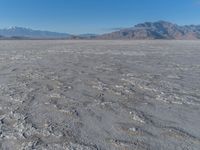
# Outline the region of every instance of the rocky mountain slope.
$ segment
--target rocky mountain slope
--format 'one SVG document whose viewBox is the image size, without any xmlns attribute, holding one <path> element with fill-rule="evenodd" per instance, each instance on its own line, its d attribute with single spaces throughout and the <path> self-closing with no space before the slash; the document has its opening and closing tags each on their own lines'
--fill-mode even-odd
<svg viewBox="0 0 200 150">
<path fill-rule="evenodd" d="M 135 25 L 133 28 L 127 28 L 117 31 L 99 36 L 98 38 L 101 39 L 200 39 L 200 26 L 196 25 L 180 26 L 169 22 L 163 21 L 159 21 L 157 22 L 147 22 Z"/>
</svg>

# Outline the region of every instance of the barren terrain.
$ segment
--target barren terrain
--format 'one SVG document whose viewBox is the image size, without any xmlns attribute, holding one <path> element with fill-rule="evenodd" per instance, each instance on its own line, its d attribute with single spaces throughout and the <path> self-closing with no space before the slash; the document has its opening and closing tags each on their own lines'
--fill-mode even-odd
<svg viewBox="0 0 200 150">
<path fill-rule="evenodd" d="M 30 150 L 34 149 L 41 150 L 200 150 L 200 41 L 63 41 L 48 41 L 46 40 L 42 41 L 0 41 L 0 150 Z"/>
</svg>

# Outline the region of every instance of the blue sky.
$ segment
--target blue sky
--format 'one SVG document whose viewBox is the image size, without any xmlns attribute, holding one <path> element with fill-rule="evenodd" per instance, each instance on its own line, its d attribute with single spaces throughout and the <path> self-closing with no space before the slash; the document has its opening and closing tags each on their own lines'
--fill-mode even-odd
<svg viewBox="0 0 200 150">
<path fill-rule="evenodd" d="M 76 34 L 85 33 L 102 33 L 110 31 L 114 28 L 125 27 L 129 27 L 133 26 L 138 23 L 149 21 L 165 20 L 180 24 L 200 24 L 200 0 L 0 0 L 0 28 L 15 26 L 29 27 L 29 28 L 62 32 L 72 33 Z"/>
</svg>

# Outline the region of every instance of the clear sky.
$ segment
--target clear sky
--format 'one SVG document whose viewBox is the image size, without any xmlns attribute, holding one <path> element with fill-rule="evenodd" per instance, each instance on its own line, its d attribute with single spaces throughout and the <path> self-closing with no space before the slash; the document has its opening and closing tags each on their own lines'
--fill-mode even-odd
<svg viewBox="0 0 200 150">
<path fill-rule="evenodd" d="M 173 22 L 181 25 L 184 24 L 200 24 L 200 0 L 0 0 L 0 28 L 14 26 L 27 27 L 35 29 L 47 30 L 54 31 L 72 33 L 76 34 L 85 33 L 102 33 L 110 31 L 114 28 L 126 27 L 130 27 L 136 25 L 134 24 L 141 23 L 147 21 L 151 21 L 164 20 Z"/>
</svg>

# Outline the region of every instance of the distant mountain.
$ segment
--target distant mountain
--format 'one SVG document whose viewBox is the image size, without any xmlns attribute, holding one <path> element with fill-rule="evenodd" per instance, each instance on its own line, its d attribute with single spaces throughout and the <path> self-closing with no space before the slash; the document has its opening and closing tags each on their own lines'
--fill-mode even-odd
<svg viewBox="0 0 200 150">
<path fill-rule="evenodd" d="M 138 24 L 134 26 L 134 27 L 121 29 L 121 28 L 117 31 L 110 33 L 103 34 L 103 35 L 90 34 L 70 35 L 72 34 L 54 32 L 37 30 L 29 29 L 30 28 L 15 27 L 4 29 L 0 29 L 0 39 L 84 39 L 89 39 L 87 40 L 96 39 L 108 40 L 127 39 L 135 40 L 156 39 L 167 39 L 190 40 L 200 39 L 200 25 L 191 25 L 179 26 L 179 25 L 164 21 L 159 21 L 155 22 L 147 22 Z"/>
<path fill-rule="evenodd" d="M 200 39 L 200 26 L 196 25 L 180 26 L 169 22 L 163 21 L 159 21 L 157 22 L 147 22 L 135 25 L 134 27 L 130 28 L 121 29 L 121 30 L 110 33 L 104 34 L 98 37 L 98 39 L 134 39 L 138 40 L 143 39 L 177 39 L 181 40 L 186 39 L 192 40 L 193 39 Z"/>
<path fill-rule="evenodd" d="M 94 34 L 81 34 L 79 35 L 73 35 L 69 38 L 72 39 L 78 39 L 76 40 L 80 39 L 81 41 L 81 39 L 86 40 L 98 39 L 96 38 L 100 35 Z"/>
<path fill-rule="evenodd" d="M 16 27 L 12 27 L 10 28 L 4 29 L 0 29 L 0 35 L 5 37 L 8 38 L 15 37 L 20 38 L 18 37 L 31 38 L 43 38 L 41 39 L 46 38 L 68 38 L 72 35 L 65 33 L 60 33 L 47 31 L 33 30 L 28 28 Z"/>
<path fill-rule="evenodd" d="M 79 37 L 86 38 L 94 38 L 98 36 L 97 34 L 93 34 L 87 33 L 89 34 L 82 34 L 78 35 Z"/>
</svg>

